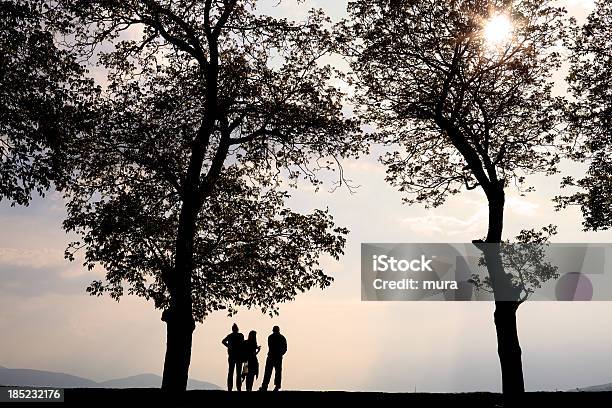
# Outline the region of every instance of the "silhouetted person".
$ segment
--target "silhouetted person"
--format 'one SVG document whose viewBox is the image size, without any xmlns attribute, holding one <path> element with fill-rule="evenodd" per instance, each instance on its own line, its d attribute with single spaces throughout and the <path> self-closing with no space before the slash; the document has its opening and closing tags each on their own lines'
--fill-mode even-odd
<svg viewBox="0 0 612 408">
<path fill-rule="evenodd" d="M 257 356 L 262 347 L 257 344 L 256 335 L 256 331 L 250 331 L 249 335 L 247 339 L 244 344 L 244 360 L 246 363 L 246 371 L 247 372 L 243 371 L 243 380 L 246 379 L 246 391 L 252 391 L 254 380 L 258 376 L 259 372 L 259 364 Z"/>
<path fill-rule="evenodd" d="M 281 387 L 282 371 L 282 363 L 283 357 L 287 350 L 287 342 L 284 336 L 280 334 L 280 330 L 278 326 L 273 326 L 273 333 L 268 338 L 268 353 L 266 361 L 264 377 L 262 385 L 260 389 L 262 391 L 266 391 L 268 387 L 273 368 L 275 372 L 274 382 L 275 386 L 274 391 L 278 391 Z"/>
<path fill-rule="evenodd" d="M 232 328 L 232 332 L 222 340 L 222 344 L 227 347 L 228 353 L 228 370 L 227 385 L 228 391 L 232 391 L 234 371 L 236 371 L 236 382 L 237 390 L 241 392 L 242 380 L 241 370 L 242 368 L 242 357 L 244 338 L 243 334 L 239 332 L 238 327 L 234 322 Z"/>
</svg>

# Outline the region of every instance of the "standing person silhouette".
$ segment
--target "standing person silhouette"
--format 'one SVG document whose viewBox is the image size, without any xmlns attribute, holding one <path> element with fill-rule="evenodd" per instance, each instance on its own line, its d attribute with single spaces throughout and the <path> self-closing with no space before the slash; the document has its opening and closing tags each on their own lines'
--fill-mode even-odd
<svg viewBox="0 0 612 408">
<path fill-rule="evenodd" d="M 228 354 L 228 368 L 227 385 L 228 391 L 232 391 L 234 371 L 236 371 L 236 386 L 238 391 L 241 391 L 242 381 L 242 376 L 241 372 L 242 366 L 242 359 L 244 339 L 243 334 L 239 332 L 238 326 L 235 322 L 232 326 L 232 333 L 228 334 L 222 341 L 222 344 L 227 348 Z"/>
<path fill-rule="evenodd" d="M 247 339 L 244 344 L 244 358 L 246 362 L 246 372 L 243 372 L 243 377 L 246 377 L 246 391 L 252 391 L 254 380 L 259 374 L 259 364 L 257 356 L 262 347 L 257 344 L 256 331 L 250 331 L 249 335 Z"/>
<path fill-rule="evenodd" d="M 287 342 L 285 337 L 280 333 L 280 329 L 277 325 L 273 327 L 273 333 L 268 338 L 268 353 L 266 361 L 264 377 L 260 391 L 267 391 L 273 368 L 275 373 L 274 383 L 275 385 L 274 391 L 278 391 L 281 387 L 282 371 L 282 363 L 283 357 L 287 350 Z"/>
</svg>

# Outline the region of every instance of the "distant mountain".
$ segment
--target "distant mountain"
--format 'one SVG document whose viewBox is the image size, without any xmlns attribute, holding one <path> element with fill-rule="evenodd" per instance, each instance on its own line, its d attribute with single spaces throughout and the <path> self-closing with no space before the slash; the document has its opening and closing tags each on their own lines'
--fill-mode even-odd
<svg viewBox="0 0 612 408">
<path fill-rule="evenodd" d="M 161 386 L 162 378 L 154 374 L 143 374 L 101 382 L 97 382 L 84 378 L 67 374 L 47 371 L 27 369 L 11 369 L 0 366 L 0 385 L 13 386 L 35 386 L 40 387 L 44 386 L 62 388 L 158 388 Z M 189 378 L 188 389 L 217 390 L 221 388 L 213 384 Z"/>
<path fill-rule="evenodd" d="M 612 383 L 607 383 L 609 384 L 605 384 L 599 385 L 580 388 L 576 388 L 575 390 L 570 390 L 572 391 L 587 392 L 601 392 L 612 391 Z"/>
<path fill-rule="evenodd" d="M 67 374 L 46 371 L 27 369 L 11 369 L 2 367 L 0 370 L 0 384 L 12 386 L 45 386 L 63 388 L 85 388 L 96 387 L 97 383 L 91 380 Z"/>
<path fill-rule="evenodd" d="M 162 382 L 162 378 L 155 374 L 141 374 L 133 376 L 101 382 L 98 383 L 98 387 L 107 388 L 159 388 Z M 195 390 L 217 390 L 221 388 L 211 383 L 201 381 L 193 379 L 189 379 L 188 384 L 188 389 Z"/>
</svg>

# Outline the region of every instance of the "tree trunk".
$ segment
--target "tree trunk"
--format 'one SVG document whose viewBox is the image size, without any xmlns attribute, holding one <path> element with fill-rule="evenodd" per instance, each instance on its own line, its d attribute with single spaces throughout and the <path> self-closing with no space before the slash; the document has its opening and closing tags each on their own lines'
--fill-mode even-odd
<svg viewBox="0 0 612 408">
<path fill-rule="evenodd" d="M 194 266 L 194 250 L 193 246 L 195 237 L 197 217 L 198 212 L 201 206 L 197 191 L 193 190 L 184 200 L 179 220 L 176 243 L 175 262 L 174 269 L 166 278 L 166 284 L 170 293 L 170 306 L 162 315 L 162 320 L 166 322 L 167 328 L 167 341 L 162 384 L 162 390 L 173 392 L 182 392 L 186 390 L 190 363 L 192 342 L 192 335 L 195 328 L 191 290 L 191 279 Z M 194 182 L 193 187 L 199 184 Z"/>
<path fill-rule="evenodd" d="M 500 362 L 502 378 L 502 387 L 504 398 L 504 405 L 508 407 L 518 405 L 524 392 L 524 385 L 521 350 L 517 331 L 516 312 L 520 303 L 514 296 L 509 276 L 505 272 L 502 261 L 499 244 L 502 237 L 505 197 L 502 185 L 498 185 L 487 195 L 489 203 L 489 225 L 484 254 L 496 301 L 496 308 L 494 314 L 498 346 L 498 354 Z"/>
<path fill-rule="evenodd" d="M 524 383 L 522 365 L 522 353 L 519 341 L 517 329 L 516 312 L 520 302 L 504 301 L 497 301 L 494 315 L 494 319 L 496 327 L 498 347 L 498 353 L 501 367 L 502 379 L 502 390 L 504 398 L 504 406 L 509 407 L 518 406 L 521 402 L 521 398 L 524 393 Z"/>
<path fill-rule="evenodd" d="M 162 385 L 163 390 L 171 392 L 182 392 L 186 390 L 191 356 L 193 325 L 193 319 L 189 310 L 189 319 L 186 319 L 187 315 L 184 311 L 182 318 L 179 313 L 175 313 L 169 312 L 175 316 L 167 318 L 167 341 L 164 365 Z"/>
</svg>

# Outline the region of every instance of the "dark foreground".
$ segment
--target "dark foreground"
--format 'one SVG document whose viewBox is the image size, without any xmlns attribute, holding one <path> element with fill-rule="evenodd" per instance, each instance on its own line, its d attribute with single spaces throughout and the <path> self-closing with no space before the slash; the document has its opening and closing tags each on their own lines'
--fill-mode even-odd
<svg viewBox="0 0 612 408">
<path fill-rule="evenodd" d="M 218 391 L 190 391 L 179 396 L 170 396 L 157 389 L 67 389 L 65 393 L 65 404 L 82 407 L 93 406 L 104 406 L 109 407 L 120 406 L 131 407 L 144 406 L 197 407 L 274 406 L 292 408 L 299 406 L 361 406 L 368 404 L 391 407 L 408 406 L 412 408 L 421 407 L 441 407 L 453 405 L 473 408 L 482 407 L 502 407 L 501 394 L 485 393 L 442 394 L 408 393 L 325 392 L 284 391 L 276 393 L 272 392 L 262 393 L 258 392 L 246 393 Z M 586 408 L 612 406 L 612 392 L 603 393 L 589 392 L 561 392 L 555 393 L 539 392 L 526 394 L 526 399 L 522 406 L 529 407 L 542 407 L 557 406 Z M 58 406 L 62 403 L 18 403 L 17 406 L 40 406 L 45 405 Z"/>
</svg>

